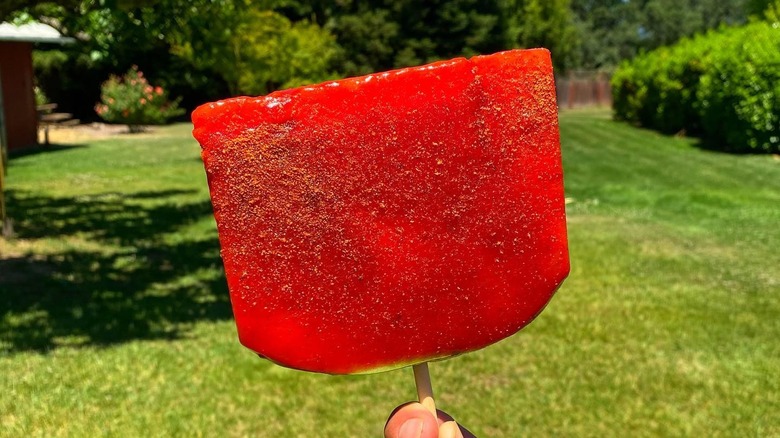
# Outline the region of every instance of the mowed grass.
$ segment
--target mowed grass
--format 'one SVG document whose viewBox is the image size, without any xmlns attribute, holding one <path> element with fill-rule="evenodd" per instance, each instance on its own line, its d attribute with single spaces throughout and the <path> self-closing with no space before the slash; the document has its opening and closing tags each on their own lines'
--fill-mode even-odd
<svg viewBox="0 0 780 438">
<path fill-rule="evenodd" d="M 690 139 L 669 138 L 611 121 L 604 110 L 561 113 L 572 273 L 546 310 L 523 332 L 486 349 L 430 365 L 439 404 L 480 436 L 779 436 L 780 424 L 780 161 L 770 156 L 734 156 L 700 150 Z M 202 166 L 188 125 L 176 125 L 138 136 L 128 136 L 16 157 L 10 161 L 7 198 L 17 237 L 0 243 L 0 436 L 166 436 L 345 437 L 380 436 L 387 415 L 397 405 L 414 397 L 413 377 L 408 369 L 366 376 L 327 376 L 289 370 L 261 360 L 237 343 Z"/>
</svg>

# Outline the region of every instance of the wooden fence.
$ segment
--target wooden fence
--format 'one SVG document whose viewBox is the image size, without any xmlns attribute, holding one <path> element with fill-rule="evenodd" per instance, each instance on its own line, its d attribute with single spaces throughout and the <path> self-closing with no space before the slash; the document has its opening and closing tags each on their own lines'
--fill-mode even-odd
<svg viewBox="0 0 780 438">
<path fill-rule="evenodd" d="M 596 71 L 571 71 L 563 76 L 556 76 L 556 89 L 559 109 L 565 109 L 595 106 L 611 106 L 612 100 L 610 82 L 610 76 L 608 73 Z"/>
</svg>

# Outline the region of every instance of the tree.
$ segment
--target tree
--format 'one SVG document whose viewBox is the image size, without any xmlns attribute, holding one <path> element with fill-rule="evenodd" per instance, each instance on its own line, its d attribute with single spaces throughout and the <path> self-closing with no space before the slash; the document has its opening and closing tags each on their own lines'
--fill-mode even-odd
<svg viewBox="0 0 780 438">
<path fill-rule="evenodd" d="M 316 24 L 306 21 L 292 22 L 284 16 L 272 10 L 260 9 L 249 3 L 236 2 L 231 4 L 224 2 L 218 6 L 208 2 L 193 20 L 182 26 L 172 36 L 172 52 L 200 68 L 212 70 L 226 80 L 232 94 L 264 94 L 278 88 L 325 80 L 336 76 L 332 68 L 332 61 L 339 49 L 331 35 Z"/>
<path fill-rule="evenodd" d="M 21 11 L 26 11 L 40 6 L 41 5 L 49 5 L 54 3 L 49 0 L 5 0 L 0 3 L 0 23 L 14 18 L 15 14 Z M 62 7 L 71 8 L 78 7 L 81 3 L 81 0 L 63 0 L 57 3 Z"/>
<path fill-rule="evenodd" d="M 394 58 L 397 51 L 400 29 L 400 25 L 392 19 L 390 11 L 386 9 L 362 10 L 331 17 L 326 25 L 326 29 L 332 32 L 343 49 L 342 56 L 339 60 L 340 70 L 346 75 L 358 75 L 391 68 L 395 66 Z"/>
<path fill-rule="evenodd" d="M 56 48 L 48 47 L 33 52 L 33 61 L 36 72 L 36 82 L 52 100 L 59 104 L 61 110 L 76 114 L 81 119 L 94 118 L 93 105 L 99 97 L 99 85 L 109 74 L 128 69 L 133 63 L 132 58 L 138 59 L 144 53 L 143 60 L 155 60 L 167 53 L 167 48 L 148 33 L 137 29 L 139 25 L 133 22 L 134 16 L 126 10 L 119 7 L 119 2 L 110 0 L 98 3 L 85 0 L 66 0 L 61 2 L 41 1 L 28 1 L 22 8 L 8 13 L 6 19 L 17 22 L 36 20 L 54 27 L 64 35 L 75 38 L 77 43 Z"/>
<path fill-rule="evenodd" d="M 322 80 L 337 76 L 332 62 L 338 52 L 334 38 L 316 24 L 304 19 L 292 21 L 273 9 L 298 4 L 289 0 L 103 0 L 99 2 L 87 0 L 67 0 L 63 2 L 37 2 L 16 12 L 15 17 L 32 18 L 52 25 L 64 34 L 78 39 L 79 43 L 64 48 L 65 60 L 58 56 L 35 56 L 48 66 L 41 79 L 47 92 L 54 85 L 61 90 L 52 93 L 65 108 L 83 118 L 99 95 L 98 85 L 106 76 L 127 70 L 131 65 L 138 65 L 151 79 L 170 90 L 173 95 L 184 95 L 183 104 L 188 107 L 231 94 L 261 94 L 286 86 Z"/>
<path fill-rule="evenodd" d="M 660 46 L 672 44 L 683 37 L 689 36 L 723 25 L 733 25 L 743 23 L 747 20 L 746 2 L 757 0 L 572 0 L 572 9 L 578 35 L 578 42 L 576 59 L 579 66 L 587 69 L 612 68 L 624 59 L 631 58 L 641 51 L 651 50 Z"/>
<path fill-rule="evenodd" d="M 498 0 L 432 0 L 424 2 L 413 0 L 378 0 L 350 1 L 346 0 L 337 2 L 306 2 L 311 5 L 309 9 L 297 9 L 294 14 L 309 14 L 336 37 L 338 44 L 344 49 L 338 63 L 343 74 L 352 75 L 415 65 L 442 59 L 492 52 L 506 48 L 505 31 L 501 17 L 501 9 Z"/>
<path fill-rule="evenodd" d="M 503 6 L 505 13 L 508 18 L 508 37 L 510 44 L 524 48 L 543 47 L 551 50 L 554 67 L 559 70 L 565 70 L 575 64 L 577 33 L 569 0 L 505 0 Z"/>
<path fill-rule="evenodd" d="M 616 65 L 623 59 L 629 58 L 635 55 L 640 42 L 639 31 L 639 11 L 635 3 L 622 0 L 572 0 L 572 7 L 578 39 L 578 45 L 574 57 L 577 67 L 583 69 L 597 69 L 608 68 Z"/>
<path fill-rule="evenodd" d="M 776 0 L 746 0 L 746 9 L 748 14 L 753 16 L 760 17 L 764 16 L 764 13 L 769 10 L 774 5 L 775 10 L 777 8 L 776 4 Z"/>
<path fill-rule="evenodd" d="M 424 2 L 412 1 L 392 2 L 394 14 L 400 25 L 401 37 L 401 49 L 395 56 L 395 66 L 412 65 L 459 56 L 469 56 L 496 51 L 505 48 L 504 28 L 501 21 L 501 10 L 498 2 L 489 0 L 436 0 Z"/>
</svg>

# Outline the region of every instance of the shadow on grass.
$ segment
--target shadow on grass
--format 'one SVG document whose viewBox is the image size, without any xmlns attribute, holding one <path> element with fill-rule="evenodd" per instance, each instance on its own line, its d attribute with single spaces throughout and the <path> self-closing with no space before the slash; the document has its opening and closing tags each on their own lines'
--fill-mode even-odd
<svg viewBox="0 0 780 438">
<path fill-rule="evenodd" d="M 704 151 L 719 154 L 737 156 L 752 156 L 769 155 L 773 153 L 766 150 L 753 150 L 745 148 L 732 148 L 725 146 L 723 142 L 710 139 L 704 139 L 700 137 L 689 137 L 692 141 L 692 146 Z"/>
<path fill-rule="evenodd" d="M 15 220 L 18 239 L 55 238 L 57 246 L 49 245 L 47 251 L 0 257 L 0 351 L 46 351 L 62 345 L 107 345 L 139 339 L 171 339 L 184 336 L 194 322 L 206 320 L 222 320 L 232 317 L 215 230 L 185 233 L 182 228 L 211 216 L 211 204 L 187 191 L 168 190 L 130 194 L 108 193 L 92 196 L 66 197 L 45 197 L 11 190 L 8 197 L 9 213 Z"/>
<path fill-rule="evenodd" d="M 38 145 L 10 151 L 8 153 L 8 158 L 11 159 L 47 153 L 50 153 L 82 148 L 87 146 L 83 144 L 57 144 L 53 143 L 48 145 Z"/>
</svg>

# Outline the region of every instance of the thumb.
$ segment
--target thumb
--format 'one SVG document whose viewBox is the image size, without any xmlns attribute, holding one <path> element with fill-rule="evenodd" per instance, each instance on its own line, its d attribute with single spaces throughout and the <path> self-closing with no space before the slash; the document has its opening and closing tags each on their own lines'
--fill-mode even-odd
<svg viewBox="0 0 780 438">
<path fill-rule="evenodd" d="M 400 406 L 394 410 L 387 422 L 384 431 L 384 438 L 437 438 L 439 435 L 439 428 L 437 420 L 424 406 L 416 402 L 412 402 Z"/>
</svg>

